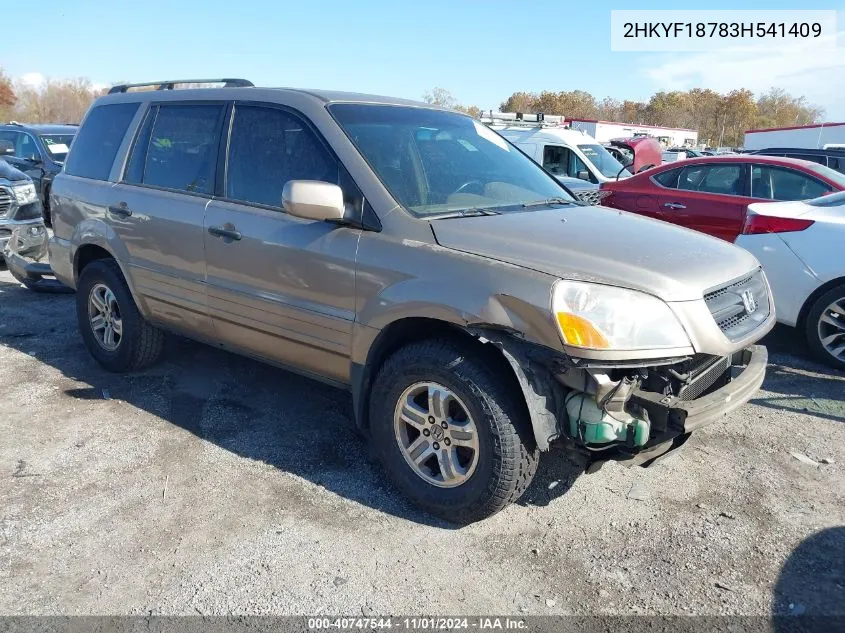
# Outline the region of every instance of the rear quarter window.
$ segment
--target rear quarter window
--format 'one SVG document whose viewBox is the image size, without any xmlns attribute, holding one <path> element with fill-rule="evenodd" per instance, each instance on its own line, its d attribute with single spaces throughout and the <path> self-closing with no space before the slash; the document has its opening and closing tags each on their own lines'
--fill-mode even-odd
<svg viewBox="0 0 845 633">
<path fill-rule="evenodd" d="M 65 172 L 70 175 L 99 180 L 107 180 L 117 153 L 128 127 L 139 107 L 138 103 L 98 105 L 87 116 L 75 139 L 65 165 Z"/>
</svg>

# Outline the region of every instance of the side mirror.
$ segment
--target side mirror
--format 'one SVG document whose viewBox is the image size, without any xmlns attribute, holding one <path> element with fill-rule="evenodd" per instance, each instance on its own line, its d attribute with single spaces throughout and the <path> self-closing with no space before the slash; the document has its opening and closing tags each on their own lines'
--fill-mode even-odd
<svg viewBox="0 0 845 633">
<path fill-rule="evenodd" d="M 42 159 L 38 156 L 33 155 L 25 159 L 34 165 L 38 165 L 42 163 Z"/>
<path fill-rule="evenodd" d="M 342 189 L 337 185 L 319 181 L 303 180 L 291 180 L 284 185 L 282 196 L 282 205 L 286 212 L 294 216 L 321 221 L 344 219 L 344 205 Z"/>
<path fill-rule="evenodd" d="M 15 152 L 14 145 L 11 141 L 5 140 L 0 140 L 0 156 L 12 156 Z"/>
<path fill-rule="evenodd" d="M 588 171 L 584 170 L 580 171 L 578 171 L 576 175 L 577 178 L 583 180 L 588 181 L 590 180 L 590 176 Z"/>
</svg>

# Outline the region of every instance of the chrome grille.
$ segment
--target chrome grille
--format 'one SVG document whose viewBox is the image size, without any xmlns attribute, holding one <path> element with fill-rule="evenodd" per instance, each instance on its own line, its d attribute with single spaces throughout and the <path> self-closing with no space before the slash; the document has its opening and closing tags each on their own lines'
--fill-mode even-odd
<svg viewBox="0 0 845 633">
<path fill-rule="evenodd" d="M 771 310 L 768 292 L 768 287 L 762 272 L 758 271 L 739 280 L 704 294 L 705 302 L 722 332 L 732 341 L 741 339 L 748 335 L 769 317 Z"/>
<path fill-rule="evenodd" d="M 574 191 L 575 194 L 578 199 L 591 205 L 598 205 L 602 197 L 598 189 L 593 190 L 589 190 Z"/>
<path fill-rule="evenodd" d="M 597 189 L 586 189 L 573 191 L 573 194 L 580 200 L 591 205 L 599 205 L 603 199 L 609 195 L 610 191 Z"/>
<path fill-rule="evenodd" d="M 5 187 L 0 187 L 0 217 L 6 217 L 12 205 L 12 201 L 13 199 L 11 191 Z"/>
</svg>

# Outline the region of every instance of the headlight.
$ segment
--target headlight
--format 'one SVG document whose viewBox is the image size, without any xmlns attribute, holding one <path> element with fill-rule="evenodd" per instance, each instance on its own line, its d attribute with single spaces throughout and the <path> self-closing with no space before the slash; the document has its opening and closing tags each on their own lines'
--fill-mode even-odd
<svg viewBox="0 0 845 633">
<path fill-rule="evenodd" d="M 630 350 L 685 347 L 690 345 L 690 341 L 679 321 L 665 302 L 644 293 L 596 284 L 559 280 L 553 288 L 552 307 L 563 341 L 569 346 L 600 350 Z"/>
<path fill-rule="evenodd" d="M 25 205 L 33 203 L 37 201 L 37 195 L 35 187 L 33 183 L 25 183 L 27 184 L 11 186 L 11 189 L 19 205 Z"/>
</svg>

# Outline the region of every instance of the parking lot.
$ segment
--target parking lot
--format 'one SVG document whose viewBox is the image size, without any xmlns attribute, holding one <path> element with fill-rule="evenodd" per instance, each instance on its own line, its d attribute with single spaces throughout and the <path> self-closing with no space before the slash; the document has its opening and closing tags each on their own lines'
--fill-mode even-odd
<svg viewBox="0 0 845 633">
<path fill-rule="evenodd" d="M 647 470 L 610 464 L 594 474 L 577 476 L 559 451 L 545 455 L 533 485 L 521 502 L 486 521 L 459 530 L 413 509 L 385 482 L 378 466 L 369 459 L 367 443 L 354 433 L 349 395 L 292 374 L 182 339 L 169 340 L 166 361 L 149 371 L 124 377 L 104 372 L 87 354 L 77 333 L 73 295 L 42 295 L 23 289 L 4 269 L 0 273 L 0 535 L 0 611 L 6 614 L 161 614 L 272 613 L 411 614 L 550 613 L 605 614 L 845 614 L 845 376 L 809 360 L 793 332 L 778 329 L 769 337 L 770 365 L 764 388 L 751 402 L 723 421 L 696 433 L 681 451 Z"/>
</svg>

